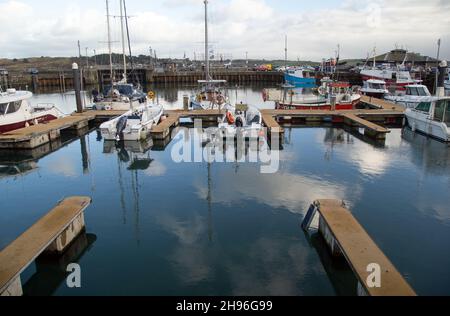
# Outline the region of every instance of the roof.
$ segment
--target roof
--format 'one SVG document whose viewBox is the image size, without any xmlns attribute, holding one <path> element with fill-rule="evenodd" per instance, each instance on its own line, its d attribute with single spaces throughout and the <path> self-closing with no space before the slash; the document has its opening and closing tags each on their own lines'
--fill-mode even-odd
<svg viewBox="0 0 450 316">
<path fill-rule="evenodd" d="M 30 99 L 32 97 L 32 93 L 28 91 L 21 91 L 9 90 L 6 92 L 4 92 L 0 94 L 0 103 L 7 103 L 14 102 L 26 99 Z M 8 92 L 10 91 L 15 91 L 13 92 Z"/>
<path fill-rule="evenodd" d="M 406 62 L 437 62 L 437 59 L 427 56 L 422 56 L 421 54 L 407 51 L 402 49 L 396 49 L 387 53 L 377 56 L 376 57 L 376 61 L 379 62 L 388 62 L 403 63 L 404 60 L 405 62 L 405 55 L 406 57 Z"/>
</svg>

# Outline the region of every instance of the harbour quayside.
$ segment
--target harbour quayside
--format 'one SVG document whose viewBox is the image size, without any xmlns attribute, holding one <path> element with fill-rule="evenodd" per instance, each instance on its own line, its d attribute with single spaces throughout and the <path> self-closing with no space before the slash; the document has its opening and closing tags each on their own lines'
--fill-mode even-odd
<svg viewBox="0 0 450 316">
<path fill-rule="evenodd" d="M 73 302 L 80 307 L 87 296 L 140 296 L 144 307 L 163 315 L 174 311 L 207 314 L 214 311 L 290 315 L 307 306 L 316 307 L 309 297 L 319 296 L 319 306 L 349 311 L 348 298 L 360 301 L 363 297 L 391 297 L 390 306 L 400 297 L 435 296 L 450 297 L 450 136 L 450 97 L 449 84 L 450 34 L 449 5 L 444 1 L 384 1 L 368 2 L 328 1 L 216 0 L 177 1 L 111 0 L 74 2 L 52 1 L 2 0 L 0 4 L 2 36 L 0 54 L 0 298 L 4 311 L 9 303 L 15 311 L 23 305 L 8 297 L 76 297 Z M 377 298 L 363 301 L 371 311 L 376 304 L 385 310 L 394 310 Z M 43 310 L 64 313 L 56 300 Z M 120 299 L 102 306 L 119 312 Z"/>
</svg>

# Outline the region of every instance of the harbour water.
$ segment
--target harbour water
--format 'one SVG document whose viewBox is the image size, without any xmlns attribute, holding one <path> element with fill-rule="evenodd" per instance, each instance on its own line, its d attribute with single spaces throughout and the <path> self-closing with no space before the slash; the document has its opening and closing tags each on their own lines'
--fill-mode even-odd
<svg viewBox="0 0 450 316">
<path fill-rule="evenodd" d="M 344 199 L 358 220 L 419 295 L 448 295 L 450 291 L 450 206 L 450 149 L 447 145 L 406 130 L 394 129 L 383 146 L 368 142 L 357 134 L 332 127 L 312 128 L 287 128 L 284 150 L 280 152 L 280 170 L 275 174 L 261 174 L 259 163 L 175 163 L 171 157 L 174 141 L 164 149 L 155 148 L 137 154 L 138 147 L 118 148 L 100 139 L 96 130 L 37 161 L 28 161 L 18 169 L 2 167 L 0 175 L 0 250 L 6 246 L 53 207 L 62 198 L 75 195 L 92 196 L 93 202 L 86 212 L 87 242 L 70 260 L 81 265 L 82 285 L 81 289 L 68 289 L 59 264 L 46 262 L 35 263 L 21 276 L 26 295 L 322 295 L 355 294 L 356 281 L 345 265 L 331 262 L 323 241 L 316 235 L 307 235 L 299 227 L 310 203 L 319 198 Z M 261 87 L 249 87 L 230 92 L 230 97 L 265 108 L 273 107 L 272 103 L 262 101 Z M 155 88 L 161 102 L 168 109 L 182 108 L 182 95 L 191 93 L 189 89 Z M 65 113 L 74 110 L 74 95 L 46 94 L 35 95 L 34 103 L 56 103 Z M 186 129 L 181 129 L 178 133 L 192 133 Z"/>
</svg>

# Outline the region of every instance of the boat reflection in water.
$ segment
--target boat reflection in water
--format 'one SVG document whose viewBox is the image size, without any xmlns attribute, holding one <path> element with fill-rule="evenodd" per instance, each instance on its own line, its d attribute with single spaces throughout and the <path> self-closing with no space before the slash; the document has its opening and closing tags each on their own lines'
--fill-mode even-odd
<svg viewBox="0 0 450 316">
<path fill-rule="evenodd" d="M 105 141 L 104 146 L 103 154 L 111 154 L 116 152 L 121 162 L 129 163 L 128 170 L 147 170 L 150 166 L 153 161 L 150 157 L 150 151 L 153 146 L 153 141 L 150 139 L 143 141 L 123 141 L 125 142 Z"/>
</svg>

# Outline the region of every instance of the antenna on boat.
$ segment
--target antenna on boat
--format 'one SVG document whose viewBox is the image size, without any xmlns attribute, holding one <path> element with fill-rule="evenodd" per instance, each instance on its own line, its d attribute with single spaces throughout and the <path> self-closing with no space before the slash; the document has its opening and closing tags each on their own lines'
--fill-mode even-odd
<svg viewBox="0 0 450 316">
<path fill-rule="evenodd" d="M 112 56 L 111 38 L 110 19 L 109 4 L 109 0 L 106 0 L 107 19 L 107 24 L 108 42 L 109 55 L 110 63 L 110 71 L 111 85 L 113 85 L 114 81 L 113 65 Z"/>
</svg>

